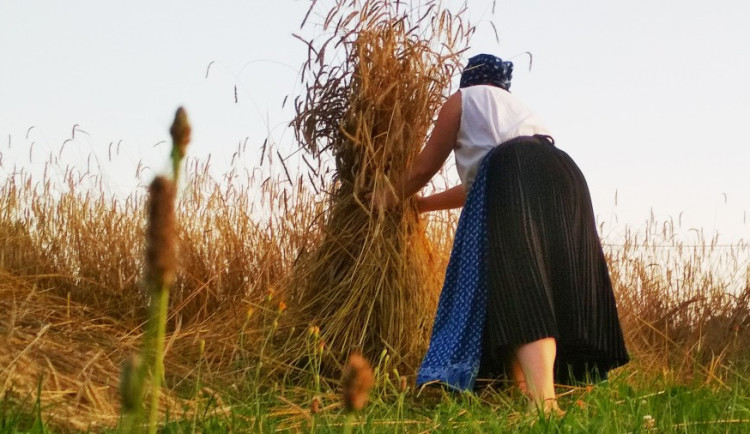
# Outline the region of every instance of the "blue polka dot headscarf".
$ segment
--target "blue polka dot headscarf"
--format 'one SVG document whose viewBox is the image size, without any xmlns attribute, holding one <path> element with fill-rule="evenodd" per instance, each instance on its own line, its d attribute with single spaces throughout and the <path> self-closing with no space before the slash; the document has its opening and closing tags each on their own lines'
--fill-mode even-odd
<svg viewBox="0 0 750 434">
<path fill-rule="evenodd" d="M 500 58 L 489 54 L 480 54 L 470 58 L 467 65 L 462 73 L 460 83 L 460 88 L 477 85 L 486 84 L 495 85 L 509 91 L 512 77 L 513 63 L 509 61 L 504 61 Z"/>
</svg>

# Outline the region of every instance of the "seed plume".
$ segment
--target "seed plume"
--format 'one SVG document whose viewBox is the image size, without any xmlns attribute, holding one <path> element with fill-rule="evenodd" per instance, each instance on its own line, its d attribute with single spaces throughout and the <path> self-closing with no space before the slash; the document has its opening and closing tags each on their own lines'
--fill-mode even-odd
<svg viewBox="0 0 750 434">
<path fill-rule="evenodd" d="M 373 372 L 368 362 L 361 354 L 355 353 L 350 356 L 344 369 L 342 378 L 343 394 L 342 396 L 345 408 L 349 411 L 358 411 L 363 409 L 366 404 L 369 397 L 369 391 L 374 382 Z"/>
<path fill-rule="evenodd" d="M 155 288 L 160 288 L 171 285 L 174 281 L 176 273 L 176 225 L 174 209 L 175 205 L 175 190 L 173 182 L 163 176 L 159 176 L 154 179 L 149 188 L 148 217 L 148 224 L 146 234 L 146 279 Z"/>
<path fill-rule="evenodd" d="M 181 159 L 185 156 L 188 143 L 190 142 L 191 136 L 191 127 L 188 120 L 186 111 L 183 107 L 179 107 L 177 111 L 172 125 L 170 131 L 173 141 L 173 152 L 175 152 L 178 158 Z"/>
</svg>

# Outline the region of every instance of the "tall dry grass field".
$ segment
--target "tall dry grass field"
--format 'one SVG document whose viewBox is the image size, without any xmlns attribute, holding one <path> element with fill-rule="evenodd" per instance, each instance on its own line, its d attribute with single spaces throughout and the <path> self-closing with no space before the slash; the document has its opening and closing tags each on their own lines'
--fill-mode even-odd
<svg viewBox="0 0 750 434">
<path fill-rule="evenodd" d="M 111 424 L 120 415 L 117 393 L 120 365 L 130 355 L 138 352 L 148 309 L 148 294 L 144 279 L 146 198 L 141 189 L 126 198 L 112 196 L 107 190 L 92 191 L 79 172 L 67 171 L 62 179 L 52 178 L 34 179 L 22 170 L 14 170 L 3 180 L 0 202 L 0 311 L 8 313 L 0 316 L 0 369 L 0 396 L 23 397 L 36 390 L 40 382 L 43 401 L 65 403 L 51 418 L 84 427 L 92 420 Z M 298 255 L 317 241 L 311 230 L 322 208 L 303 187 L 282 189 L 279 179 L 245 179 L 245 187 L 223 185 L 208 175 L 206 164 L 195 162 L 188 167 L 188 185 L 181 190 L 177 204 L 178 228 L 178 270 L 169 310 L 166 369 L 172 387 L 191 376 L 200 357 L 211 378 L 223 384 L 235 383 L 250 366 L 237 366 L 242 351 L 256 353 L 254 346 L 265 335 L 263 315 L 269 290 L 280 300 L 286 298 L 283 288 Z M 271 211 L 268 218 L 252 218 L 253 208 Z M 167 395 L 165 409 L 176 402 Z M 202 358 L 199 343 L 202 339 L 206 343 Z M 85 176 L 102 177 L 107 175 L 89 173 Z M 239 348 L 240 341 L 246 342 L 247 349 Z M 249 318 L 248 310 L 259 311 Z"/>
<path fill-rule="evenodd" d="M 145 198 L 137 193 L 125 199 L 113 197 L 106 191 L 80 190 L 76 178 L 36 180 L 20 172 L 4 179 L 0 199 L 0 307 L 5 314 L 0 317 L 0 395 L 21 398 L 41 392 L 41 399 L 52 407 L 51 420 L 84 429 L 93 421 L 115 424 L 119 413 L 117 390 L 120 365 L 127 356 L 137 351 L 147 308 L 143 278 Z M 193 380 L 199 363 L 203 367 L 202 382 L 217 388 L 260 380 L 265 388 L 287 375 L 300 374 L 304 367 L 286 365 L 289 345 L 304 345 L 289 337 L 296 334 L 283 320 L 269 340 L 275 318 L 284 318 L 277 308 L 282 301 L 294 310 L 294 274 L 298 260 L 321 244 L 322 199 L 302 184 L 292 186 L 277 179 L 247 179 L 245 189 L 225 185 L 212 179 L 198 162 L 188 167 L 189 182 L 178 199 L 179 255 L 176 290 L 171 298 L 165 363 L 168 380 L 163 408 L 178 407 L 178 392 Z M 750 287 L 748 283 L 749 246 L 743 242 L 716 247 L 710 240 L 682 241 L 663 223 L 652 222 L 648 227 L 619 239 L 604 240 L 628 347 L 634 359 L 626 369 L 641 379 L 669 372 L 683 382 L 699 376 L 722 385 L 730 371 L 747 365 L 750 342 Z M 435 257 L 431 272 L 440 277 L 449 256 L 450 239 L 455 228 L 456 215 L 448 212 L 430 216 L 426 232 Z M 425 327 L 403 331 L 421 336 L 428 332 L 433 312 L 421 311 L 413 320 Z M 253 189 L 261 191 L 261 203 L 248 204 Z M 54 195 L 47 190 L 55 183 L 66 187 Z M 249 210 L 261 208 L 268 217 L 257 218 Z M 261 344 L 269 342 L 262 360 L 258 355 Z M 413 379 L 414 372 L 401 372 Z M 206 344 L 201 354 L 200 340 Z"/>
<path fill-rule="evenodd" d="M 652 217 L 640 231 L 627 230 L 619 239 L 609 240 L 605 247 L 629 350 L 647 370 L 675 369 L 687 378 L 706 375 L 717 380 L 724 377 L 726 369 L 747 368 L 748 344 L 750 339 L 750 246 L 743 240 L 720 244 L 716 235 L 708 240 L 700 230 L 692 229 L 689 236 L 677 235 L 674 219 L 658 223 Z"/>
</svg>

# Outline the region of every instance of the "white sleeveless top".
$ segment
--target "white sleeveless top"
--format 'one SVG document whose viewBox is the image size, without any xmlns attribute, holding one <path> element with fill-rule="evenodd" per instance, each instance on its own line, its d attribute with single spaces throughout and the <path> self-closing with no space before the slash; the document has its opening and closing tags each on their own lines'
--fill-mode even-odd
<svg viewBox="0 0 750 434">
<path fill-rule="evenodd" d="M 540 119 L 513 95 L 505 90 L 494 86 L 484 85 L 478 85 L 460 89 L 462 100 L 462 110 L 460 126 L 454 151 L 458 173 L 467 193 L 469 192 L 482 160 L 487 153 L 493 148 L 504 142 L 517 137 L 537 134 L 551 135 L 543 125 Z"/>
</svg>

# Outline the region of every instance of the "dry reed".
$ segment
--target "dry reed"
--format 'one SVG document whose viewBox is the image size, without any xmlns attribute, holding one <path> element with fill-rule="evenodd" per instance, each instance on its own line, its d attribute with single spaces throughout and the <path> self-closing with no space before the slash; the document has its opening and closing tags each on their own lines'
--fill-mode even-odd
<svg viewBox="0 0 750 434">
<path fill-rule="evenodd" d="M 460 53 L 473 29 L 464 25 L 460 14 L 454 16 L 435 2 L 426 2 L 419 8 L 405 10 L 400 2 L 371 0 L 362 2 L 339 2 L 326 14 L 322 29 L 328 38 L 308 41 L 309 57 L 303 68 L 306 97 L 297 101 L 297 116 L 294 122 L 298 137 L 312 158 L 319 160 L 331 155 L 335 162 L 335 178 L 330 193 L 321 242 L 295 269 L 296 277 L 293 293 L 301 319 L 320 326 L 323 337 L 339 361 L 354 348 L 373 359 L 386 347 L 398 363 L 406 363 L 412 372 L 423 352 L 440 288 L 440 273 L 435 273 L 435 263 L 424 225 L 411 202 L 405 201 L 392 211 L 374 210 L 362 200 L 365 193 L 377 188 L 390 188 L 393 181 L 402 177 L 422 146 L 459 63 Z"/>
<path fill-rule="evenodd" d="M 743 343 L 750 342 L 750 246 L 742 240 L 726 245 L 718 245 L 716 237 L 707 241 L 698 230 L 697 240 L 689 242 L 678 234 L 673 221 L 657 222 L 652 217 L 641 231 L 627 230 L 622 238 L 612 244 L 605 242 L 605 251 L 610 269 L 628 349 L 633 354 L 644 371 L 651 372 L 674 370 L 688 379 L 696 375 L 717 379 L 724 377 L 725 372 L 718 371 L 736 368 L 750 354 Z"/>
<path fill-rule="evenodd" d="M 102 316 L 96 306 L 82 304 L 60 296 L 40 285 L 40 276 L 18 276 L 0 269 L 0 310 L 7 313 L 0 317 L 0 395 L 12 401 L 33 403 L 38 397 L 45 407 L 45 422 L 53 426 L 82 431 L 88 430 L 97 431 L 117 424 L 120 414 L 120 401 L 118 391 L 120 365 L 127 355 L 136 352 L 139 346 L 139 335 L 117 318 Z M 185 403 L 170 391 L 166 391 L 160 402 L 161 411 L 184 412 Z"/>
</svg>

